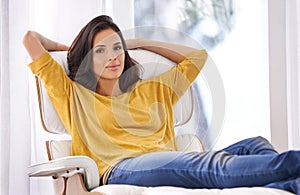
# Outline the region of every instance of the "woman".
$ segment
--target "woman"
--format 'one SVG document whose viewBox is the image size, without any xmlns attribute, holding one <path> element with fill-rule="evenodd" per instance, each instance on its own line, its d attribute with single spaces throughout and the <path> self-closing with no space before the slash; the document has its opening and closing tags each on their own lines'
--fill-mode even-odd
<svg viewBox="0 0 300 195">
<path fill-rule="evenodd" d="M 264 186 L 278 188 L 300 193 L 300 183 L 298 179 L 300 175 L 300 151 L 289 151 L 279 155 L 267 140 L 261 137 L 251 138 L 242 141 L 220 151 L 212 151 L 200 153 L 195 152 L 187 153 L 176 152 L 176 148 L 172 107 L 188 88 L 195 79 L 205 63 L 207 56 L 205 50 L 198 50 L 184 46 L 142 39 L 135 39 L 125 42 L 120 30 L 109 16 L 97 16 L 83 28 L 70 47 L 52 41 L 35 32 L 29 31 L 24 37 L 23 43 L 33 61 L 29 66 L 34 74 L 41 78 L 51 100 L 66 128 L 72 137 L 72 155 L 85 155 L 94 159 L 98 166 L 102 184 L 108 184 L 119 183 L 146 186 L 154 186 L 167 185 L 194 188 L 221 188 L 243 186 Z M 148 80 L 142 81 L 139 76 L 141 71 L 137 63 L 128 55 L 127 49 L 141 48 L 155 52 L 179 64 L 166 72 Z M 49 50 L 68 50 L 68 61 L 70 74 L 66 75 L 59 65 L 49 56 Z"/>
</svg>

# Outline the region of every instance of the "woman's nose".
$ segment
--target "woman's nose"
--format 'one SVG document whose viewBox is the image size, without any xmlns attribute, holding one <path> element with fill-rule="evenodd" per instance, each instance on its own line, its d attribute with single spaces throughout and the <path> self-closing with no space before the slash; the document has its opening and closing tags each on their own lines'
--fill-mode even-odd
<svg viewBox="0 0 300 195">
<path fill-rule="evenodd" d="M 109 61 L 111 61 L 116 60 L 117 56 L 118 55 L 114 52 L 112 52 L 109 57 Z"/>
<path fill-rule="evenodd" d="M 116 60 L 116 57 L 113 57 L 109 58 L 109 62 L 110 61 Z"/>
</svg>

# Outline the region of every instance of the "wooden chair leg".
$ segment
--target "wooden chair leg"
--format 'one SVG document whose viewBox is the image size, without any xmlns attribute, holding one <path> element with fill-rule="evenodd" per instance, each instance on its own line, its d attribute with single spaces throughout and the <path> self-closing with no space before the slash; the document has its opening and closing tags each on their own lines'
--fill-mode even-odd
<svg viewBox="0 0 300 195">
<path fill-rule="evenodd" d="M 53 183 L 55 195 L 65 195 L 66 179 L 64 178 L 56 178 L 58 179 L 53 179 Z"/>
<path fill-rule="evenodd" d="M 66 182 L 66 195 L 103 195 L 102 193 L 98 192 L 88 192 L 83 182 L 82 176 L 80 174 L 76 174 L 71 177 L 68 178 Z"/>
</svg>

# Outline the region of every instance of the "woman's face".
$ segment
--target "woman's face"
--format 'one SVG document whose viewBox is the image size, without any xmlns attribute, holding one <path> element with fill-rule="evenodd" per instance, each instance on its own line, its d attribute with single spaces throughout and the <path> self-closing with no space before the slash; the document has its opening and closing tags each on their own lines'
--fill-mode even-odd
<svg viewBox="0 0 300 195">
<path fill-rule="evenodd" d="M 111 29 L 106 29 L 97 33 L 94 38 L 93 43 L 93 64 L 92 69 L 94 73 L 97 77 L 99 79 L 114 80 L 119 78 L 123 71 L 124 67 L 124 62 L 125 58 L 124 51 L 121 39 L 115 31 Z"/>
</svg>

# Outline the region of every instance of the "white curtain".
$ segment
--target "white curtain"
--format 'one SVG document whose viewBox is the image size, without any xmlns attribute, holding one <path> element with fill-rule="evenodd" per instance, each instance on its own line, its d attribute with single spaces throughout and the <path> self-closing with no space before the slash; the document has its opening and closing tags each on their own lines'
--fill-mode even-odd
<svg viewBox="0 0 300 195">
<path fill-rule="evenodd" d="M 95 16 L 102 14 L 104 9 L 102 0 L 91 0 L 87 1 L 75 0 L 55 0 L 51 1 L 47 0 L 1 0 L 1 12 L 0 23 L 1 27 L 0 36 L 0 109 L 1 107 L 0 117 L 0 195 L 14 195 L 18 194 L 27 195 L 53 194 L 52 184 L 50 178 L 29 178 L 27 174 L 27 167 L 33 164 L 46 160 L 47 156 L 44 141 L 51 136 L 43 131 L 41 126 L 37 107 L 35 87 L 32 83 L 33 81 L 33 76 L 28 69 L 27 65 L 30 61 L 22 43 L 22 38 L 27 30 L 35 30 L 54 40 L 62 42 L 69 45 L 80 29 L 84 25 Z"/>
<path fill-rule="evenodd" d="M 6 41 L 2 38 L 8 36 L 8 29 L 3 27 L 8 23 L 8 16 L 7 12 L 8 8 L 8 0 L 3 0 L 1 3 L 1 30 L 0 35 L 1 39 L 0 41 L 1 45 L 0 52 L 1 67 L 0 88 L 0 107 L 1 111 L 0 116 L 1 123 L 0 124 L 0 149 L 1 157 L 0 166 L 1 164 L 0 171 L 0 176 L 1 190 L 2 194 L 7 194 L 9 186 L 8 178 L 9 170 L 8 172 L 9 164 L 9 148 L 5 150 L 9 144 L 9 132 L 4 129 L 10 129 L 10 122 L 9 111 L 10 107 L 5 105 L 10 105 L 9 94 L 9 84 L 7 76 L 9 72 L 8 66 L 4 66 L 5 63 L 8 62 L 8 50 L 4 48 L 8 48 L 8 41 Z"/>
<path fill-rule="evenodd" d="M 27 69 L 25 63 L 26 59 L 26 55 L 22 46 L 22 37 L 24 33 L 25 26 L 27 26 L 28 1 L 6 0 L 1 0 L 1 34 L 0 38 L 1 48 L 0 52 L 1 64 L 1 76 L 0 81 L 1 85 L 0 104 L 1 108 L 0 121 L 0 152 L 1 156 L 0 158 L 1 194 L 11 195 L 14 194 L 29 194 L 29 179 L 26 173 L 27 167 L 30 162 L 30 129 L 28 103 Z M 20 20 L 21 17 L 23 21 Z"/>
</svg>

